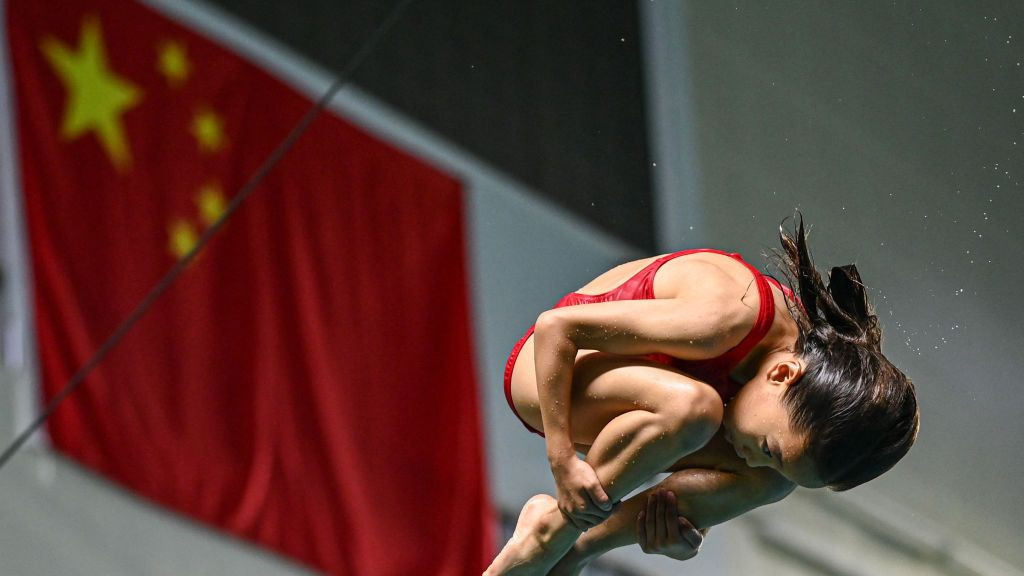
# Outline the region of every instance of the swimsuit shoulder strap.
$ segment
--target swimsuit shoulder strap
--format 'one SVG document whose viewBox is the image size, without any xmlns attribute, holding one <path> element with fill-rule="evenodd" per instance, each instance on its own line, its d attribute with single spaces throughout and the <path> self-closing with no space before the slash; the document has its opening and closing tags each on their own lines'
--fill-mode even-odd
<svg viewBox="0 0 1024 576">
<path fill-rule="evenodd" d="M 741 361 L 763 338 L 769 330 L 774 320 L 775 312 L 774 295 L 769 284 L 768 277 L 740 258 L 738 254 L 730 255 L 748 267 L 754 276 L 759 295 L 759 312 L 754 325 L 751 330 L 741 342 L 717 359 L 727 366 L 729 370 Z"/>
<path fill-rule="evenodd" d="M 642 269 L 619 287 L 616 291 L 630 292 L 644 299 L 654 299 L 654 279 L 657 272 L 664 264 L 676 258 L 695 253 L 707 252 L 720 254 L 738 258 L 740 255 L 713 249 L 690 249 L 667 254 L 660 257 Z"/>
</svg>

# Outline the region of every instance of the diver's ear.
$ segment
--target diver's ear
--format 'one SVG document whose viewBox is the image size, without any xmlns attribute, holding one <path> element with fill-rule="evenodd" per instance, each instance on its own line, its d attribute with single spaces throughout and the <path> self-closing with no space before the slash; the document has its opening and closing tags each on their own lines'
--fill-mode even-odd
<svg viewBox="0 0 1024 576">
<path fill-rule="evenodd" d="M 788 386 L 793 384 L 800 380 L 804 373 L 805 369 L 804 363 L 795 358 L 778 361 L 768 372 L 768 379 L 770 383 L 779 385 Z"/>
</svg>

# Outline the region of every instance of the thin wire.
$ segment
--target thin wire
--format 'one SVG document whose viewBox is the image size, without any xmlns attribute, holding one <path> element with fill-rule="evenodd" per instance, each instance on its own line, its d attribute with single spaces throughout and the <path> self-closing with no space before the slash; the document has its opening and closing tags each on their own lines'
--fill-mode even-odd
<svg viewBox="0 0 1024 576">
<path fill-rule="evenodd" d="M 348 81 L 351 75 L 365 60 L 383 37 L 398 20 L 401 14 L 413 0 L 399 0 L 389 14 L 374 31 L 333 82 L 321 98 L 311 107 L 297 124 L 234 197 L 218 220 L 204 232 L 190 251 L 171 268 L 95 353 L 51 400 L 39 416 L 15 438 L 0 456 L 0 470 L 31 436 L 53 413 L 65 399 L 79 387 L 86 377 L 107 355 L 148 311 L 219 231 L 238 208 L 253 192 L 266 176 L 278 163 L 337 93 Z"/>
</svg>

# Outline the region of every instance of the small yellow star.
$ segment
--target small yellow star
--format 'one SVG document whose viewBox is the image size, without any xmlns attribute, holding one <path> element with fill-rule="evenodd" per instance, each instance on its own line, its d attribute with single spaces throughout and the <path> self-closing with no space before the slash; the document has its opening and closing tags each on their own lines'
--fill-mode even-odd
<svg viewBox="0 0 1024 576">
<path fill-rule="evenodd" d="M 141 98 L 141 89 L 117 74 L 108 67 L 99 18 L 87 17 L 82 24 L 77 53 L 54 37 L 45 37 L 40 44 L 41 49 L 68 92 L 61 134 L 64 140 L 73 140 L 88 132 L 94 132 L 107 155 L 117 170 L 122 171 L 131 165 L 131 153 L 126 141 L 121 116 L 129 109 L 137 105 Z"/>
<path fill-rule="evenodd" d="M 185 47 L 183 43 L 176 41 L 165 41 L 158 48 L 158 56 L 157 67 L 159 72 L 165 76 L 169 85 L 173 88 L 178 89 L 187 79 L 191 70 L 191 64 L 187 56 Z"/>
<path fill-rule="evenodd" d="M 169 228 L 169 250 L 177 259 L 181 259 L 189 253 L 197 243 L 198 235 L 193 225 L 185 220 L 176 220 Z"/>
<path fill-rule="evenodd" d="M 196 138 L 200 151 L 210 153 L 216 152 L 223 148 L 225 142 L 225 138 L 222 119 L 212 110 L 205 108 L 195 114 L 192 124 L 192 134 Z"/>
<path fill-rule="evenodd" d="M 200 217 L 204 224 L 208 227 L 212 226 L 221 216 L 224 212 L 226 208 L 225 198 L 219 186 L 215 183 L 210 183 L 203 186 L 196 198 L 196 203 L 199 209 Z"/>
</svg>

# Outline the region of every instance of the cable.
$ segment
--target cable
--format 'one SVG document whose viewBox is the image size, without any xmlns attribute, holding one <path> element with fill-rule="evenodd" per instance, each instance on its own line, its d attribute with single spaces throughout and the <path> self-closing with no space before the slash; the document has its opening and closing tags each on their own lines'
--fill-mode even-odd
<svg viewBox="0 0 1024 576">
<path fill-rule="evenodd" d="M 39 416 L 16 437 L 0 456 L 0 470 L 31 436 L 53 413 L 65 399 L 79 387 L 86 377 L 108 354 L 149 310 L 218 232 L 239 207 L 253 192 L 266 176 L 279 162 L 318 115 L 347 82 L 352 74 L 365 60 L 384 36 L 397 21 L 412 0 L 398 0 L 388 15 L 377 27 L 321 97 L 306 113 L 286 137 L 275 149 L 234 197 L 218 220 L 204 232 L 190 251 L 174 265 L 59 392 L 53 397 Z"/>
</svg>

